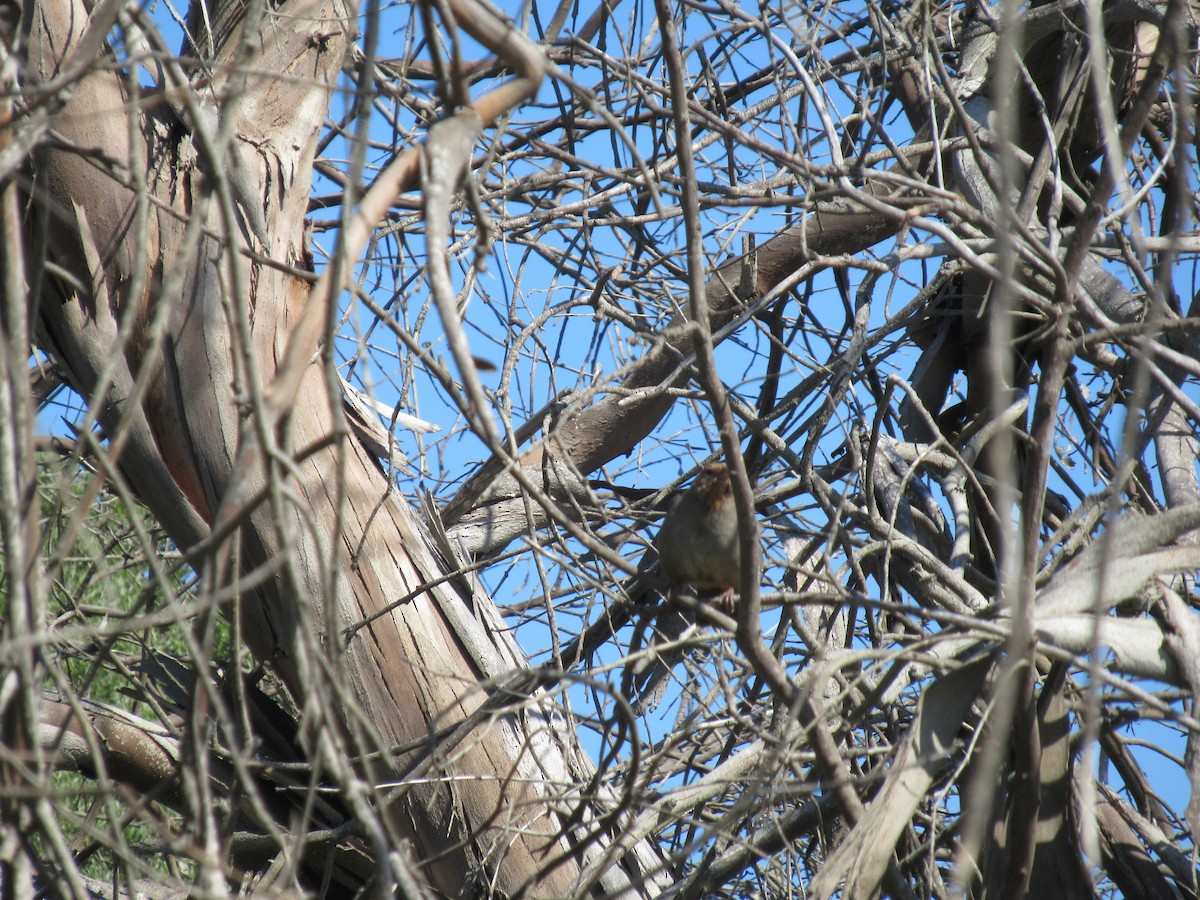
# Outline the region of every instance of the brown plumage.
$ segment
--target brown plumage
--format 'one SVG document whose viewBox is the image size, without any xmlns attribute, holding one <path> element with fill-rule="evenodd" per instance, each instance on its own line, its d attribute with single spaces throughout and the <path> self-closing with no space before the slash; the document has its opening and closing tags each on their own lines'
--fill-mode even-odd
<svg viewBox="0 0 1200 900">
<path fill-rule="evenodd" d="M 712 463 L 704 467 L 690 487 L 666 515 L 655 542 L 664 574 L 675 585 L 692 585 L 699 592 L 732 592 L 738 589 L 740 582 L 740 558 L 738 524 L 728 469 L 725 463 Z"/>
</svg>

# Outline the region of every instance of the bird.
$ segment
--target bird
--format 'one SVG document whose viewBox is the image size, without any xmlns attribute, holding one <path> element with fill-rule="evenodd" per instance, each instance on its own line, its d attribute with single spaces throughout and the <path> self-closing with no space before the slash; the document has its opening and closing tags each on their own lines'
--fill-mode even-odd
<svg viewBox="0 0 1200 900">
<path fill-rule="evenodd" d="M 668 512 L 654 541 L 664 575 L 673 585 L 691 585 L 701 596 L 719 594 L 727 604 L 740 585 L 741 569 L 738 523 L 727 464 L 716 462 L 704 466 L 689 488 Z"/>
</svg>

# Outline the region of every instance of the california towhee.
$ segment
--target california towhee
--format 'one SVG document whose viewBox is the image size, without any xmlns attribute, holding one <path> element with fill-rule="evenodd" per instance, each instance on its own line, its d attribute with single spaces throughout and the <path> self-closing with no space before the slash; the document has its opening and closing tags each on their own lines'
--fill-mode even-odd
<svg viewBox="0 0 1200 900">
<path fill-rule="evenodd" d="M 720 592 L 729 600 L 740 585 L 740 557 L 738 524 L 728 469 L 725 463 L 712 463 L 705 466 L 679 501 L 667 513 L 655 541 L 664 574 L 673 584 L 693 586 L 701 594 Z"/>
<path fill-rule="evenodd" d="M 690 487 L 669 510 L 657 534 L 655 545 L 665 577 L 675 586 L 691 586 L 704 601 L 711 603 L 728 615 L 734 615 L 734 593 L 740 585 L 740 557 L 738 525 L 728 470 L 724 463 L 712 463 L 703 468 Z M 654 709 L 660 701 L 668 684 L 672 667 L 682 654 L 681 640 L 695 627 L 694 617 L 680 608 L 658 615 L 653 627 L 650 653 L 639 660 L 632 672 L 634 693 L 637 697 L 635 708 L 638 712 Z M 676 594 L 674 589 L 667 594 L 673 606 Z M 675 649 L 657 650 L 673 644 Z"/>
</svg>

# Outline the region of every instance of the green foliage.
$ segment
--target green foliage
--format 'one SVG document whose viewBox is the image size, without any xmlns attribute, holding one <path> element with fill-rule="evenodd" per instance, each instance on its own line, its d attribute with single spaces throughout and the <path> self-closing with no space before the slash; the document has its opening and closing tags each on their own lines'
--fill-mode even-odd
<svg viewBox="0 0 1200 900">
<path fill-rule="evenodd" d="M 43 654 L 45 695 L 115 707 L 173 728 L 172 715 L 181 711 L 164 706 L 143 666 L 150 659 L 191 659 L 189 647 L 203 641 L 204 624 L 168 614 L 194 598 L 194 574 L 142 505 L 114 491 L 96 472 L 72 458 L 49 452 L 39 455 L 38 488 L 41 517 L 46 632 L 50 637 Z M 154 874 L 188 882 L 190 864 L 163 853 L 180 816 L 155 802 L 150 806 L 128 789 L 85 773 L 66 770 L 51 774 L 48 798 L 81 874 L 110 884 L 114 877 L 141 879 Z M 215 616 L 206 660 L 224 661 L 229 657 L 230 625 L 223 616 Z M 29 836 L 38 853 L 52 859 L 41 833 Z"/>
</svg>

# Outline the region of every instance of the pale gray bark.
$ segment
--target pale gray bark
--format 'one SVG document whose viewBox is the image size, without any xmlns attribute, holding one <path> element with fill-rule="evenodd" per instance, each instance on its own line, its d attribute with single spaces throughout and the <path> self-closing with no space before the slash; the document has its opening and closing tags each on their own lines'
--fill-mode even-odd
<svg viewBox="0 0 1200 900">
<path fill-rule="evenodd" d="M 319 361 L 309 363 L 316 332 L 299 368 L 284 368 L 287 350 L 315 320 L 323 334 L 326 317 L 305 314 L 315 301 L 305 269 L 305 220 L 316 140 L 350 42 L 344 24 L 355 11 L 342 3 L 305 0 L 280 7 L 225 5 L 209 11 L 217 24 L 202 86 L 191 88 L 171 61 L 163 94 L 147 111 L 131 102 L 131 86 L 103 65 L 103 46 L 87 40 L 89 13 L 84 4 L 53 0 L 32 6 L 29 85 L 51 87 L 68 70 L 88 73 L 55 97 L 62 105 L 49 122 L 59 141 L 35 155 L 34 225 L 44 292 L 37 298 L 38 334 L 113 439 L 106 454 L 179 547 L 192 554 L 207 596 L 216 597 L 237 573 L 269 572 L 232 607 L 250 651 L 280 674 L 302 711 L 302 738 L 311 758 L 335 779 L 374 852 L 382 886 L 403 881 L 404 872 L 388 861 L 389 846 L 405 841 L 424 866 L 421 878 L 450 896 L 477 889 L 562 896 L 572 892 L 581 860 L 600 852 L 607 841 L 603 798 L 580 793 L 594 774 L 568 727 L 539 696 L 536 681 L 526 684 L 527 701 L 474 719 L 452 748 L 425 745 L 432 731 L 456 728 L 527 667 L 523 655 L 491 614 L 486 594 L 464 596 L 439 578 L 445 570 L 413 512 L 342 423 L 338 388 Z M 654 893 L 659 873 L 628 874 L 660 865 L 647 848 L 632 847 L 626 861 L 611 860 L 598 879 L 605 892 Z M 210 784 L 186 786 L 192 810 L 204 809 Z M 273 407 L 287 378 L 302 402 Z M 199 709 L 221 701 L 211 695 L 193 711 L 193 730 L 206 721 Z M 199 818 L 198 840 L 211 841 L 213 825 Z M 578 826 L 564 832 L 565 817 L 580 812 Z"/>
</svg>

